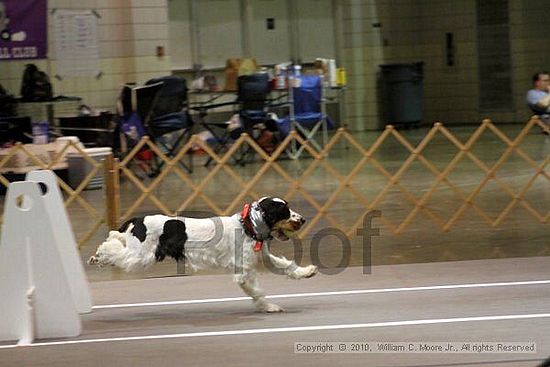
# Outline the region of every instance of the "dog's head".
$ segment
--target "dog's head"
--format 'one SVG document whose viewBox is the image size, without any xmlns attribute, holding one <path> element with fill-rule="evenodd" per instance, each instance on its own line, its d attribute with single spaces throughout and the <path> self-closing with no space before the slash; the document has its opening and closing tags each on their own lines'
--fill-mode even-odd
<svg viewBox="0 0 550 367">
<path fill-rule="evenodd" d="M 305 219 L 299 214 L 290 209 L 287 202 L 283 199 L 270 197 L 263 197 L 258 201 L 258 205 L 262 213 L 263 219 L 271 231 L 273 236 L 282 241 L 287 241 L 292 234 L 300 229 L 305 222 Z"/>
</svg>

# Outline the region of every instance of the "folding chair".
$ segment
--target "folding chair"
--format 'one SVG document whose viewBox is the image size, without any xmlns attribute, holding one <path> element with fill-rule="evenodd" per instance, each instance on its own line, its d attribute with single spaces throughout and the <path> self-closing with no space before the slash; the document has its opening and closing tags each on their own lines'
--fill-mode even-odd
<svg viewBox="0 0 550 367">
<path fill-rule="evenodd" d="M 546 135 L 550 135 L 550 113 L 548 110 L 535 105 L 528 104 L 528 106 L 533 114 L 533 115 L 538 116 L 541 121 L 546 125 L 545 128 L 542 129 L 542 133 Z"/>
<path fill-rule="evenodd" d="M 149 120 L 163 85 L 162 83 L 157 83 L 144 86 L 123 85 L 117 104 L 117 109 L 118 117 L 114 135 L 113 150 L 122 156 L 132 149 L 146 133 L 145 126 Z M 145 148 L 137 154 L 137 164 L 147 175 L 152 175 L 155 169 L 152 165 L 151 152 Z"/>
<path fill-rule="evenodd" d="M 227 148 L 227 143 L 231 140 L 236 140 L 244 132 L 248 133 L 256 142 L 266 130 L 274 135 L 278 130 L 276 122 L 272 121 L 268 114 L 270 88 L 269 81 L 269 77 L 267 73 L 257 73 L 255 74 L 239 76 L 237 80 L 237 100 L 231 104 L 238 105 L 238 112 L 240 120 L 240 127 L 232 130 L 225 129 L 221 136 L 215 134 L 212 130 L 212 126 L 220 127 L 220 123 L 212 124 L 206 123 L 202 124 L 219 139 L 219 144 L 215 151 L 218 152 Z M 236 162 L 242 165 L 246 164 L 246 159 L 251 153 L 251 149 L 244 149 L 236 159 Z M 212 108 L 230 104 L 230 103 L 209 106 Z M 213 159 L 210 159 L 206 163 L 207 166 Z"/>
<path fill-rule="evenodd" d="M 539 106 L 528 105 L 528 106 L 533 114 L 539 116 L 540 119 L 548 124 L 550 124 L 550 112 L 546 109 L 538 107 Z"/>
<path fill-rule="evenodd" d="M 227 106 L 233 106 L 238 104 L 238 101 L 233 101 L 217 103 L 213 103 L 225 93 L 215 93 L 217 94 L 205 102 L 199 102 L 195 105 L 191 106 L 189 109 L 195 111 L 200 125 L 209 133 L 216 145 L 214 148 L 214 152 L 218 154 L 223 151 L 228 150 L 228 145 L 231 138 L 231 135 L 228 129 L 229 125 L 227 121 L 219 122 L 215 122 L 207 121 L 208 111 L 214 109 Z M 206 168 L 213 161 L 213 157 L 209 157 L 204 165 Z"/>
<path fill-rule="evenodd" d="M 320 152 L 328 140 L 328 129 L 334 128 L 334 124 L 327 116 L 326 111 L 325 100 L 323 94 L 323 84 L 322 77 L 318 75 L 301 75 L 294 77 L 294 86 L 289 87 L 289 99 L 291 102 L 289 108 L 289 117 L 279 120 L 279 128 L 281 135 L 286 136 L 291 130 L 295 130 L 309 143 Z M 299 158 L 305 147 L 297 145 L 294 141 L 288 153 L 293 160 Z M 316 136 L 321 133 L 320 138 Z"/>
<path fill-rule="evenodd" d="M 119 143 L 122 154 L 138 142 L 143 135 L 146 135 L 145 131 L 145 127 L 151 117 L 152 112 L 162 88 L 162 83 L 157 83 L 144 86 L 138 86 L 127 84 L 122 87 L 117 103 L 117 110 L 118 118 L 117 125 L 115 129 L 115 134 L 120 134 L 120 139 L 117 143 L 115 139 L 115 148 L 118 148 Z M 125 122 L 133 119 L 134 115 L 140 123 L 136 124 L 134 133 L 130 133 L 123 131 Z"/>
<path fill-rule="evenodd" d="M 145 85 L 155 85 L 162 82 L 162 88 L 152 109 L 151 117 L 145 125 L 149 135 L 167 156 L 171 157 L 175 157 L 183 146 L 189 139 L 192 133 L 192 129 L 194 124 L 188 110 L 188 91 L 185 79 L 177 76 L 165 76 L 147 81 Z M 190 151 L 188 164 L 179 162 L 182 167 L 191 173 L 193 169 L 192 162 L 192 155 Z M 165 163 L 162 160 L 156 167 L 158 173 Z"/>
</svg>

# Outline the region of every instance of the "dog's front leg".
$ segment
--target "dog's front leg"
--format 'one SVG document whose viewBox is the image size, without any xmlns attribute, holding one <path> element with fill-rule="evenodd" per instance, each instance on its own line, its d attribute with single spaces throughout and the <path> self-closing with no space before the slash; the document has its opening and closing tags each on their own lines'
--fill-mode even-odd
<svg viewBox="0 0 550 367">
<path fill-rule="evenodd" d="M 318 270 L 317 266 L 311 265 L 304 267 L 299 266 L 293 261 L 288 260 L 283 256 L 279 257 L 274 255 L 270 253 L 266 245 L 265 247 L 264 254 L 275 268 L 282 270 L 287 276 L 293 279 L 297 279 L 308 278 L 313 276 L 317 274 Z"/>
<path fill-rule="evenodd" d="M 257 311 L 262 312 L 266 312 L 270 313 L 277 312 L 282 312 L 285 310 L 276 304 L 270 303 L 266 300 L 262 289 L 260 288 L 259 283 L 256 272 L 247 272 L 249 273 L 235 275 L 235 279 L 244 292 L 253 299 L 253 303 Z"/>
</svg>

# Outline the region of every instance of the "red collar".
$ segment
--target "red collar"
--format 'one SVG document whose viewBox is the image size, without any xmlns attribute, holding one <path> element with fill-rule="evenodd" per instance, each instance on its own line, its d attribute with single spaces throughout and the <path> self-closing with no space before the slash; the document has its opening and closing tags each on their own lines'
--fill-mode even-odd
<svg viewBox="0 0 550 367">
<path fill-rule="evenodd" d="M 246 234 L 256 240 L 256 242 L 253 248 L 254 252 L 258 252 L 262 249 L 263 241 L 258 241 L 251 222 L 249 214 L 250 214 L 250 204 L 246 203 L 245 203 L 242 210 L 241 215 L 241 222 L 244 228 Z"/>
</svg>

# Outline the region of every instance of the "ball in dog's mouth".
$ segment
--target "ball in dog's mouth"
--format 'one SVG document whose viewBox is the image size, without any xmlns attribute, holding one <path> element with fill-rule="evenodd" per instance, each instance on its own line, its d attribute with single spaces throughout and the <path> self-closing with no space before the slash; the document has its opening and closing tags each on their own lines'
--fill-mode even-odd
<svg viewBox="0 0 550 367">
<path fill-rule="evenodd" d="M 294 235 L 296 231 L 294 231 L 287 229 L 278 229 L 275 233 L 275 237 L 280 240 L 283 241 L 287 241 Z"/>
</svg>

